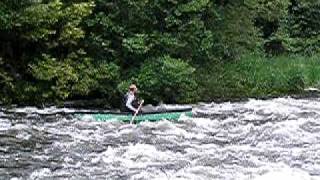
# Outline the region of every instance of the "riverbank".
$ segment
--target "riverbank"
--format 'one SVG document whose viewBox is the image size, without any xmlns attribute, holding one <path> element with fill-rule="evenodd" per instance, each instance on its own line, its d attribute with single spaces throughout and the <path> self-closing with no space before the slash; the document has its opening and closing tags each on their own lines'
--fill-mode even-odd
<svg viewBox="0 0 320 180">
<path fill-rule="evenodd" d="M 0 103 L 0 106 L 8 109 L 17 108 L 32 107 L 40 109 L 53 108 L 67 108 L 81 110 L 91 110 L 100 111 L 109 110 L 113 110 L 117 109 L 117 108 L 109 106 L 104 100 L 98 99 L 93 99 L 91 100 L 83 100 L 67 101 L 56 104 L 51 103 L 34 105 L 26 104 L 9 104 L 5 105 Z M 231 103 L 244 102 L 250 101 L 250 99 L 261 100 L 269 100 L 279 98 L 290 98 L 298 100 L 301 99 L 311 99 L 320 98 L 320 90 L 318 89 L 308 88 L 310 89 L 305 89 L 302 93 L 298 94 L 287 95 L 281 96 L 272 96 L 250 97 L 244 97 L 226 98 L 228 97 L 221 98 L 217 98 L 210 101 L 200 101 L 192 105 L 195 106 L 198 104 L 208 103 L 212 103 L 212 102 L 220 104 L 220 103 L 231 102 Z M 186 105 L 184 104 L 179 104 L 182 105 Z"/>
</svg>

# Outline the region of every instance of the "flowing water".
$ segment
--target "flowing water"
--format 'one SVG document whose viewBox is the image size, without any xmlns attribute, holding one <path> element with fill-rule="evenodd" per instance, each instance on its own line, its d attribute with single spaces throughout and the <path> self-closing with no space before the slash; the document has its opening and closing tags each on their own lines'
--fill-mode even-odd
<svg viewBox="0 0 320 180">
<path fill-rule="evenodd" d="M 197 105 L 194 110 L 196 117 L 190 118 L 184 117 L 178 122 L 163 121 L 157 122 L 147 122 L 132 125 L 119 122 L 103 122 L 81 121 L 70 115 L 44 115 L 53 112 L 67 112 L 73 110 L 51 108 L 42 110 L 33 108 L 7 109 L 1 109 L 0 114 L 0 179 L 10 179 L 14 180 L 27 179 L 68 179 L 72 180 L 93 179 L 146 179 L 188 179 L 265 180 L 289 179 L 294 180 L 320 180 L 320 99 L 305 99 L 279 98 L 270 100 L 250 100 L 246 102 Z"/>
</svg>

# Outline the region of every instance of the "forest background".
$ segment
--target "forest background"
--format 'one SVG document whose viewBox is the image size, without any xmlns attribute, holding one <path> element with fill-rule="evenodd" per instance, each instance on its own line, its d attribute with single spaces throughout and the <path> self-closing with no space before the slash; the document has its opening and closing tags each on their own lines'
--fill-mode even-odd
<svg viewBox="0 0 320 180">
<path fill-rule="evenodd" d="M 211 101 L 217 99 L 230 99 L 246 97 L 266 97 L 299 94 L 307 87 L 320 87 L 320 2 L 315 0 L 166 0 L 0 0 L 0 101 L 5 104 L 58 104 L 62 102 L 74 100 L 103 100 L 105 106 L 117 106 L 122 95 L 130 83 L 136 83 L 140 90 L 140 96 L 150 103 L 164 102 L 169 103 L 192 103 L 200 101 Z"/>
</svg>

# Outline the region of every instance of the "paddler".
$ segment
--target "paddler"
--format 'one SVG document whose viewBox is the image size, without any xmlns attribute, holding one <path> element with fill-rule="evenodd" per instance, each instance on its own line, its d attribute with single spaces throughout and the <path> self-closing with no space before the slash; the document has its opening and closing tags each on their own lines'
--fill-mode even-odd
<svg viewBox="0 0 320 180">
<path fill-rule="evenodd" d="M 128 91 L 124 96 L 122 101 L 121 110 L 121 111 L 126 112 L 131 112 L 133 114 L 138 113 L 138 108 L 140 104 L 140 103 L 137 97 L 136 98 L 138 90 L 138 89 L 136 85 L 135 84 L 131 84 Z"/>
</svg>

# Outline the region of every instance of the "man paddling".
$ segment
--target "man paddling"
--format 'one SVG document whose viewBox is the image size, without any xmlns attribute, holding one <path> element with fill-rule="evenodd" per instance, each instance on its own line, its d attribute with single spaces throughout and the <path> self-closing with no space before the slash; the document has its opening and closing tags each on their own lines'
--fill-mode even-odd
<svg viewBox="0 0 320 180">
<path fill-rule="evenodd" d="M 131 84 L 128 91 L 123 98 L 122 104 L 121 108 L 122 107 L 121 111 L 126 112 L 130 112 L 134 114 L 138 113 L 138 108 L 140 104 L 136 96 L 138 91 L 138 90 L 135 84 Z"/>
</svg>

